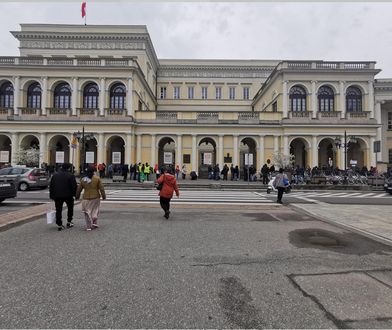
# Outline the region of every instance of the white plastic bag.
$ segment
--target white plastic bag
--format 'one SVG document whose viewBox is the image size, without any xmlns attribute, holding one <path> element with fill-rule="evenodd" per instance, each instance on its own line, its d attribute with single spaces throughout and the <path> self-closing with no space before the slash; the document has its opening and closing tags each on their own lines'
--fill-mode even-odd
<svg viewBox="0 0 392 330">
<path fill-rule="evenodd" d="M 50 208 L 46 214 L 47 225 L 48 224 L 52 224 L 56 222 L 56 212 L 54 208 L 53 203 L 51 203 L 51 207 Z"/>
</svg>

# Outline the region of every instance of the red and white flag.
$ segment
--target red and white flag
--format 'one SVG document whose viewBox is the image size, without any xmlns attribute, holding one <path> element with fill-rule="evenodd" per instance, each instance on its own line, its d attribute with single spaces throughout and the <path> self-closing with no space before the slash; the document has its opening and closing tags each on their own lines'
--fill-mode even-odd
<svg viewBox="0 0 392 330">
<path fill-rule="evenodd" d="M 86 2 L 82 2 L 81 10 L 82 16 L 83 19 L 86 15 Z"/>
</svg>

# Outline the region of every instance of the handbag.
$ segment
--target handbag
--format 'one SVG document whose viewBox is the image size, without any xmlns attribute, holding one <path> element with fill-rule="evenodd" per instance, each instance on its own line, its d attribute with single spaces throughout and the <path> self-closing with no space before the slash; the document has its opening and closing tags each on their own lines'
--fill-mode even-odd
<svg viewBox="0 0 392 330">
<path fill-rule="evenodd" d="M 46 213 L 46 216 L 47 224 L 51 224 L 55 223 L 56 219 L 56 212 L 53 208 L 53 205 L 51 205 L 51 209 Z"/>
<path fill-rule="evenodd" d="M 288 186 L 289 184 L 289 180 L 287 178 L 283 178 L 283 184 L 284 186 Z"/>
<path fill-rule="evenodd" d="M 161 184 L 158 184 L 155 186 L 157 190 L 162 190 L 163 186 L 163 183 L 159 183 Z"/>
</svg>

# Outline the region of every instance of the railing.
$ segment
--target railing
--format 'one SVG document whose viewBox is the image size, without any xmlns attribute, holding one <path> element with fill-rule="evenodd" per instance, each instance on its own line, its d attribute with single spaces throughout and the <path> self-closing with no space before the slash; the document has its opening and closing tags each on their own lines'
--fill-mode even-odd
<svg viewBox="0 0 392 330">
<path fill-rule="evenodd" d="M 204 123 L 218 123 L 219 119 L 219 114 L 216 112 L 200 112 L 202 113 L 197 113 L 197 122 Z"/>
<path fill-rule="evenodd" d="M 311 62 L 288 62 L 288 68 L 295 68 L 306 69 L 310 69 L 311 67 Z"/>
<path fill-rule="evenodd" d="M 13 110 L 13 108 L 0 108 L 0 115 L 12 116 Z"/>
<path fill-rule="evenodd" d="M 348 112 L 346 113 L 347 117 L 345 118 L 350 119 L 355 119 L 359 118 L 361 119 L 365 119 L 369 118 L 369 113 L 371 112 L 367 112 L 363 111 L 364 112 Z"/>
<path fill-rule="evenodd" d="M 121 116 L 125 115 L 125 114 L 127 110 L 125 109 L 114 109 L 108 108 L 110 109 L 105 109 L 105 111 L 108 115 L 113 116 Z"/>
<path fill-rule="evenodd" d="M 41 109 L 39 108 L 19 108 L 20 114 L 23 115 L 35 115 L 39 116 L 41 111 Z"/>
<path fill-rule="evenodd" d="M 175 112 L 165 112 L 161 111 L 163 112 L 156 112 L 156 120 L 158 121 L 173 122 L 177 122 L 177 113 Z"/>
<path fill-rule="evenodd" d="M 310 118 L 312 114 L 312 112 L 310 111 L 290 111 L 289 114 L 289 118 Z"/>
<path fill-rule="evenodd" d="M 105 63 L 107 64 L 105 65 L 112 66 L 127 66 L 128 64 L 128 60 L 118 59 L 106 59 Z"/>
<path fill-rule="evenodd" d="M 338 69 L 339 67 L 339 63 L 329 62 L 317 62 L 316 64 L 316 68 L 319 69 Z"/>
<path fill-rule="evenodd" d="M 74 62 L 73 63 L 73 59 L 48 59 L 47 62 L 48 65 L 61 65 L 72 66 Z"/>
<path fill-rule="evenodd" d="M 369 63 L 344 63 L 344 69 L 368 69 L 370 68 Z"/>
<path fill-rule="evenodd" d="M 71 112 L 72 111 L 71 109 L 61 108 L 47 108 L 49 114 L 52 115 L 59 115 L 68 116 Z"/>
<path fill-rule="evenodd" d="M 341 112 L 337 111 L 322 111 L 318 112 L 318 118 L 340 118 Z"/>
<path fill-rule="evenodd" d="M 41 57 L 40 59 L 36 58 L 28 58 L 30 57 L 25 58 L 21 57 L 20 59 L 19 57 L 19 64 L 24 65 L 43 65 L 43 60 Z"/>
<path fill-rule="evenodd" d="M 282 61 L 277 67 L 279 70 L 280 68 L 285 69 L 314 69 L 335 70 L 358 70 L 375 69 L 375 62 L 339 62 L 309 61 Z"/>
<path fill-rule="evenodd" d="M 260 116 L 258 112 L 242 112 L 238 113 L 238 122 L 241 123 L 259 123 L 259 116 Z"/>
<path fill-rule="evenodd" d="M 15 58 L 13 57 L 0 57 L 0 64 L 7 64 L 5 65 L 14 64 L 15 62 Z"/>
<path fill-rule="evenodd" d="M 101 60 L 99 59 L 78 59 L 77 62 L 78 65 L 85 66 L 101 66 Z"/>
<path fill-rule="evenodd" d="M 77 109 L 79 113 L 81 116 L 86 115 L 96 115 L 99 111 L 99 109 L 89 108 L 80 108 L 78 109 Z"/>
</svg>

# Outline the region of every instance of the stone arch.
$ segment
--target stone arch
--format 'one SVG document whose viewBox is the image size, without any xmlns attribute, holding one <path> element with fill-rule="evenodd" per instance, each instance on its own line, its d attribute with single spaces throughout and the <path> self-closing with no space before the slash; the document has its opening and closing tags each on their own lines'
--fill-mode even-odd
<svg viewBox="0 0 392 330">
<path fill-rule="evenodd" d="M 11 163 L 11 139 L 8 135 L 4 134 L 0 134 L 0 167 L 3 165 L 10 163 Z"/>
<path fill-rule="evenodd" d="M 362 138 L 358 138 L 356 137 L 354 142 L 353 142 L 349 140 L 347 148 L 347 168 L 355 167 L 358 168 L 362 168 L 363 166 L 367 166 L 367 158 L 368 144 L 366 140 Z"/>
<path fill-rule="evenodd" d="M 293 137 L 289 143 L 290 150 L 290 154 L 294 155 L 294 166 L 298 166 L 301 168 L 305 168 L 309 163 L 308 155 L 309 155 L 310 144 L 305 138 L 301 137 Z"/>
<path fill-rule="evenodd" d="M 253 137 L 245 136 L 240 139 L 239 147 L 240 157 L 240 177 L 244 177 L 245 180 L 248 180 L 247 175 L 244 175 L 245 171 L 244 170 L 246 166 L 247 168 L 251 166 L 257 168 L 257 150 L 258 146 L 257 142 Z M 244 165 L 247 161 L 248 165 Z"/>
<path fill-rule="evenodd" d="M 198 141 L 198 148 L 199 164 L 198 169 L 200 178 L 208 178 L 208 167 L 216 165 L 217 157 L 217 144 L 216 140 L 212 137 L 200 137 Z M 218 164 L 221 166 L 223 164 Z"/>
<path fill-rule="evenodd" d="M 338 167 L 337 158 L 337 153 L 335 149 L 334 143 L 334 138 L 330 137 L 322 137 L 318 143 L 318 166 L 321 168 L 325 167 L 330 168 L 331 166 L 334 167 Z"/>
<path fill-rule="evenodd" d="M 107 161 L 106 164 L 113 164 L 115 168 L 116 167 L 120 167 L 124 163 L 125 157 L 125 141 L 123 137 L 119 135 L 113 135 L 109 137 L 108 137 L 106 141 L 107 157 L 106 156 Z"/>
<path fill-rule="evenodd" d="M 49 140 L 48 144 L 49 154 L 49 165 L 55 166 L 56 165 L 63 163 L 69 163 L 70 161 L 70 143 L 69 138 L 64 135 L 60 134 L 52 136 Z"/>
<path fill-rule="evenodd" d="M 157 144 L 158 150 L 158 166 L 160 167 L 164 165 L 172 165 L 174 166 L 176 162 L 176 142 L 174 138 L 170 136 L 164 136 L 159 139 L 159 140 Z M 165 158 L 165 154 L 166 152 L 166 156 Z M 169 154 L 170 152 L 171 156 Z"/>
</svg>

